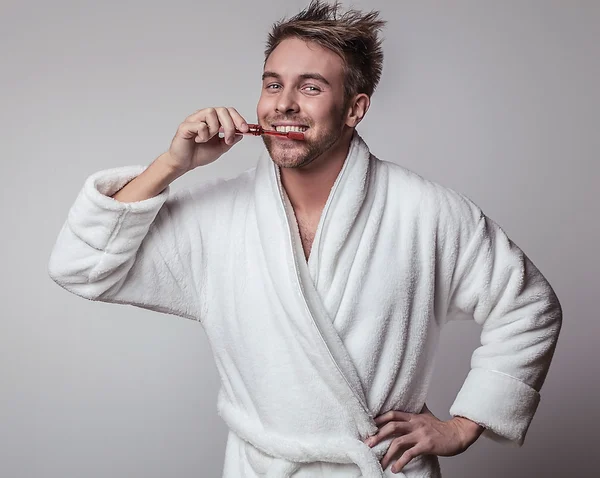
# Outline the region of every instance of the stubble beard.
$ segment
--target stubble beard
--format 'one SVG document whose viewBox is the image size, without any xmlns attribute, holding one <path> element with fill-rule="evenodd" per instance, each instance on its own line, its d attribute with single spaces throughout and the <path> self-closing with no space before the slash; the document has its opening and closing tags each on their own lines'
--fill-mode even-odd
<svg viewBox="0 0 600 478">
<path fill-rule="evenodd" d="M 268 135 L 262 135 L 262 139 L 269 154 L 274 163 L 280 167 L 285 168 L 301 168 L 307 166 L 320 156 L 324 154 L 341 138 L 344 119 L 340 116 L 336 124 L 317 138 L 300 141 L 299 140 L 281 139 Z"/>
</svg>

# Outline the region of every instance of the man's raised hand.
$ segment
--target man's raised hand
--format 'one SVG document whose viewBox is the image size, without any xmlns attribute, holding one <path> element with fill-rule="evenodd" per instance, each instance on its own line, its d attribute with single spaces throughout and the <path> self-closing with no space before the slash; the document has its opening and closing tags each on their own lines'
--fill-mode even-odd
<svg viewBox="0 0 600 478">
<path fill-rule="evenodd" d="M 168 153 L 160 158 L 171 168 L 183 174 L 197 167 L 207 165 L 217 159 L 243 138 L 241 134 L 235 135 L 235 128 L 243 132 L 248 132 L 248 124 L 241 115 L 232 107 L 210 107 L 199 110 L 186 118 L 179 126 L 170 146 Z M 218 133 L 222 126 L 225 137 L 220 138 Z"/>
</svg>

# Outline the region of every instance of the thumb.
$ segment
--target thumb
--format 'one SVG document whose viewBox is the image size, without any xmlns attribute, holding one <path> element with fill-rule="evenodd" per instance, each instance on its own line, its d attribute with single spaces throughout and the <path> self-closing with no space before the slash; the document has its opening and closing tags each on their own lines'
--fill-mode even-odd
<svg viewBox="0 0 600 478">
<path fill-rule="evenodd" d="M 228 152 L 233 146 L 239 142 L 238 135 L 236 135 L 232 144 L 227 144 L 224 137 L 218 137 L 217 141 L 218 141 L 215 145 L 218 152 L 219 157 L 224 154 Z"/>
<path fill-rule="evenodd" d="M 221 138 L 221 142 L 224 153 L 225 152 L 232 148 L 237 143 L 242 140 L 243 136 L 244 135 L 238 134 L 234 135 L 234 139 L 233 143 L 229 144 L 226 143 L 224 138 Z"/>
</svg>

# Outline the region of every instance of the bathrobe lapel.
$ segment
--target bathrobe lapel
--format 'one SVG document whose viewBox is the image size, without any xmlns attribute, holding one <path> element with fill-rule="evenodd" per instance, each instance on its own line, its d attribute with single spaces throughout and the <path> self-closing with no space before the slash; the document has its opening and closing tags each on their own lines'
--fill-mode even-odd
<svg viewBox="0 0 600 478">
<path fill-rule="evenodd" d="M 363 429 L 372 429 L 372 416 L 367 405 L 366 394 L 358 375 L 357 370 L 335 326 L 337 310 L 367 216 L 372 199 L 367 193 L 372 163 L 368 148 L 356 132 L 350 146 L 348 156 L 330 194 L 321 216 L 308 262 L 306 262 L 293 209 L 281 183 L 278 168 L 266 153 L 261 158 L 257 167 L 256 185 L 257 213 L 262 247 L 273 283 L 282 291 L 280 297 L 286 297 L 284 290 L 298 290 L 294 297 L 307 308 L 306 319 L 314 323 L 329 353 L 329 357 L 360 404 Z M 368 209 L 365 214 L 357 214 L 364 208 Z"/>
</svg>

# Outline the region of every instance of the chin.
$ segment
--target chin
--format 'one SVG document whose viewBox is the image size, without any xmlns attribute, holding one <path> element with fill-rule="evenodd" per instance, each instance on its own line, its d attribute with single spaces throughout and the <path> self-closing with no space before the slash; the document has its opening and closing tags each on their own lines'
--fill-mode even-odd
<svg viewBox="0 0 600 478">
<path fill-rule="evenodd" d="M 307 151 L 302 142 L 290 140 L 281 140 L 269 137 L 263 136 L 263 141 L 273 162 L 281 167 L 290 168 L 295 168 L 304 165 L 307 159 Z"/>
<path fill-rule="evenodd" d="M 279 154 L 275 152 L 269 154 L 273 162 L 278 166 L 282 168 L 297 168 L 302 166 L 306 164 L 306 159 L 304 155 L 299 155 Z"/>
</svg>

